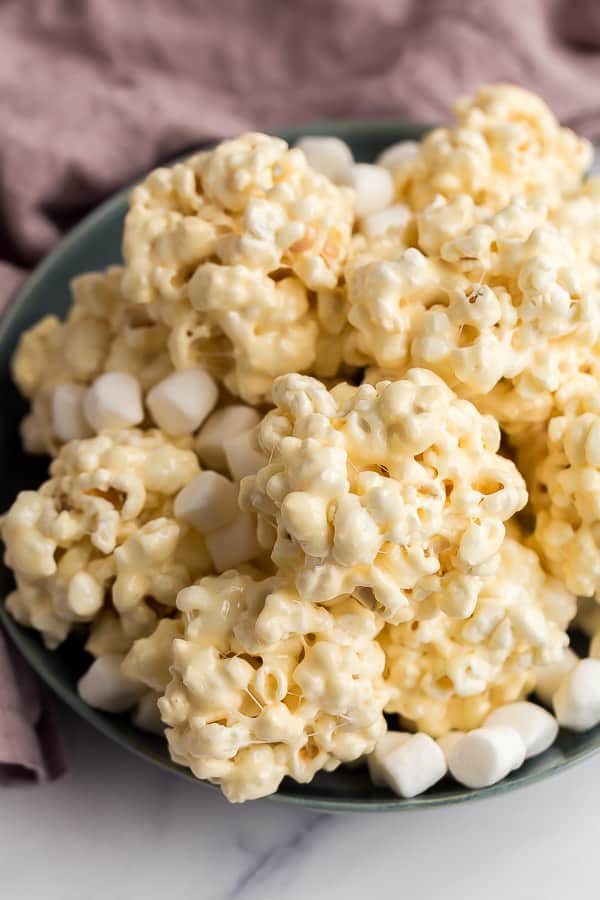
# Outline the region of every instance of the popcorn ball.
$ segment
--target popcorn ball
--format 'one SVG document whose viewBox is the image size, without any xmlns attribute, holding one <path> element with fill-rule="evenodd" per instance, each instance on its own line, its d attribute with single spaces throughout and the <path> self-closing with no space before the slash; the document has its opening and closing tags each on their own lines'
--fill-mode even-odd
<svg viewBox="0 0 600 900">
<path fill-rule="evenodd" d="M 145 390 L 172 369 L 166 347 L 168 333 L 164 324 L 156 321 L 151 306 L 145 307 L 130 304 L 121 292 L 122 268 L 114 265 L 103 272 L 82 274 L 71 282 L 72 304 L 65 322 L 52 315 L 46 316 L 22 335 L 12 361 L 13 377 L 22 394 L 31 401 L 31 410 L 22 423 L 22 436 L 27 452 L 56 454 L 63 440 L 87 437 L 82 424 L 81 398 L 75 403 L 78 387 L 90 385 L 100 373 L 117 371 L 132 373 Z M 75 432 L 69 424 L 66 433 L 60 430 L 67 403 L 71 409 L 71 420 L 75 417 L 80 424 Z"/>
<path fill-rule="evenodd" d="M 449 199 L 467 193 L 477 203 L 493 211 L 501 209 L 516 195 L 541 197 L 549 207 L 556 207 L 565 195 L 576 189 L 592 160 L 591 143 L 560 124 L 542 99 L 521 88 L 510 85 L 482 86 L 473 99 L 463 98 L 455 104 L 456 125 L 449 128 L 435 128 L 422 139 L 418 152 L 399 162 L 392 168 L 399 198 L 417 210 L 422 209 L 439 195 Z"/>
<path fill-rule="evenodd" d="M 245 134 L 169 168 L 157 169 L 132 191 L 124 235 L 125 276 L 122 285 L 128 299 L 139 304 L 157 304 L 169 332 L 169 352 L 176 369 L 202 365 L 221 378 L 228 390 L 252 403 L 267 397 L 273 378 L 285 372 L 311 368 L 319 356 L 326 360 L 323 343 L 333 349 L 338 317 L 330 315 L 329 293 L 336 290 L 348 249 L 353 221 L 353 191 L 333 185 L 327 178 L 310 168 L 301 149 L 289 149 L 284 140 L 259 134 Z"/>
<path fill-rule="evenodd" d="M 171 680 L 158 704 L 173 760 L 189 767 L 196 776 L 218 784 L 228 799 L 236 803 L 274 793 L 285 775 L 301 782 L 310 781 L 319 769 L 331 770 L 372 750 L 386 728 L 382 711 L 389 693 L 383 683 L 384 654 L 374 639 L 381 625 L 374 614 L 349 597 L 340 597 L 328 609 L 301 599 L 283 579 L 274 576 L 261 581 L 231 570 L 217 577 L 206 577 L 181 592 L 176 600 L 183 619 L 183 634 L 172 643 Z"/>
<path fill-rule="evenodd" d="M 513 463 L 497 454 L 501 434 L 496 423 L 459 398 L 434 373 L 414 368 L 400 381 L 353 387 L 342 383 L 329 392 L 319 381 L 302 375 L 288 375 L 275 381 L 273 395 L 277 408 L 267 414 L 258 430 L 258 440 L 271 462 L 241 483 L 240 504 L 258 513 L 260 541 L 271 549 L 274 563 L 292 576 L 301 598 L 321 603 L 349 593 L 393 624 L 433 616 L 441 609 L 452 617 L 467 618 L 474 612 L 484 576 L 494 571 L 505 533 L 504 522 L 526 504 L 525 486 Z"/>
<path fill-rule="evenodd" d="M 404 721 L 436 737 L 454 729 L 465 731 L 480 727 L 490 710 L 524 697 L 533 689 L 535 682 L 533 667 L 558 662 L 569 640 L 565 630 L 575 613 L 575 599 L 557 580 L 545 574 L 534 551 L 507 537 L 501 549 L 498 573 L 483 579 L 475 610 L 466 621 L 441 613 L 425 621 L 386 626 L 378 638 L 386 656 L 386 683 L 394 690 L 385 711 L 398 713 Z"/>
<path fill-rule="evenodd" d="M 563 581 L 572 592 L 585 596 L 597 595 L 600 585 L 600 397 L 598 379 L 591 375 L 581 375 L 557 394 L 554 414 L 545 431 L 541 454 L 534 466 L 526 447 L 518 451 L 517 458 L 523 457 L 528 463 L 526 469 L 530 480 L 532 501 L 536 516 L 533 540 L 549 570 Z"/>
<path fill-rule="evenodd" d="M 90 647 L 95 655 L 124 652 L 134 639 L 152 632 L 160 615 L 174 608 L 177 592 L 212 567 L 201 535 L 173 515 L 173 498 L 200 470 L 194 452 L 169 443 L 159 431 L 126 430 L 70 443 L 64 446 L 50 467 L 50 479 L 36 491 L 22 491 L 2 521 L 1 533 L 5 546 L 5 563 L 13 569 L 17 588 L 6 600 L 7 608 L 20 623 L 39 629 L 48 647 L 57 647 L 77 623 L 89 623 L 98 616 L 101 629 Z"/>
<path fill-rule="evenodd" d="M 550 417 L 554 394 L 587 364 L 593 367 L 600 333 L 600 294 L 585 287 L 578 274 L 577 255 L 562 233 L 545 219 L 544 209 L 514 201 L 510 206 L 447 239 L 438 247 L 441 227 L 446 238 L 451 230 L 440 214 L 448 211 L 443 201 L 419 217 L 420 244 L 439 255 L 429 256 L 414 247 L 401 251 L 397 259 L 376 261 L 348 269 L 349 320 L 358 332 L 354 343 L 360 353 L 385 371 L 400 374 L 410 365 L 425 366 L 440 375 L 458 394 L 474 402 L 481 411 L 492 414 L 509 433 L 518 433 Z M 462 205 L 461 222 L 475 219 L 471 201 L 461 204 L 454 200 L 453 206 Z"/>
</svg>

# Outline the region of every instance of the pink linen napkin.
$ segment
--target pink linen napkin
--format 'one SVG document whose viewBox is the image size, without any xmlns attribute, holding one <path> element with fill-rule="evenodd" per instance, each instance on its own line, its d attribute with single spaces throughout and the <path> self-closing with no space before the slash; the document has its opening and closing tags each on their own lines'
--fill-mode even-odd
<svg viewBox="0 0 600 900">
<path fill-rule="evenodd" d="M 0 7 L 0 310 L 26 273 L 82 213 L 145 169 L 203 141 L 252 128 L 267 129 L 290 122 L 330 117 L 408 116 L 423 121 L 447 120 L 451 100 L 484 82 L 513 81 L 541 93 L 563 120 L 593 137 L 600 134 L 600 5 L 594 0 L 523 0 L 518 4 L 486 0 L 272 0 L 130 0 L 81 0 L 5 0 Z M 60 771 L 40 692 L 24 664 L 13 664 L 0 635 L 0 762 L 10 774 L 20 765 L 42 780 Z"/>
</svg>

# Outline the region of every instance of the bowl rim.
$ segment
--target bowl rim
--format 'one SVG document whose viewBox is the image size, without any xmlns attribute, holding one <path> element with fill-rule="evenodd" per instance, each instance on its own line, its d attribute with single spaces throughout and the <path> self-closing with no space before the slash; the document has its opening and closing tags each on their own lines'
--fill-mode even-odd
<svg viewBox="0 0 600 900">
<path fill-rule="evenodd" d="M 402 812 L 437 808 L 489 798 L 541 782 L 582 762 L 600 751 L 600 737 L 596 746 L 585 747 L 557 760 L 546 768 L 517 775 L 485 788 L 467 789 L 458 784 L 448 793 L 424 794 L 408 799 L 373 795 L 372 799 L 327 798 L 288 792 L 284 786 L 274 794 L 261 799 L 268 802 L 299 807 L 327 813 L 360 812 Z M 195 778 L 187 769 L 159 756 L 137 747 L 113 724 L 120 720 L 90 707 L 81 700 L 74 686 L 64 681 L 43 665 L 43 653 L 53 652 L 35 642 L 38 633 L 18 624 L 0 601 L 0 621 L 10 638 L 40 678 L 63 702 L 106 737 L 140 758 L 197 785 L 207 785 L 215 791 L 219 787 Z M 99 225 L 124 211 L 130 189 L 145 176 L 143 172 L 139 177 L 109 197 L 88 213 L 70 229 L 35 267 L 10 298 L 8 306 L 0 317 L 0 347 L 9 340 L 18 320 L 21 306 L 32 292 L 36 291 L 63 256 L 89 237 Z M 434 126 L 406 119 L 323 119 L 271 128 L 268 132 L 293 142 L 303 135 L 333 134 L 347 141 L 366 135 L 383 139 L 389 136 L 390 144 L 399 140 L 398 132 L 406 130 L 408 139 L 414 139 L 415 131 L 425 131 Z M 191 149 L 163 164 L 172 165 L 195 151 Z M 217 139 L 200 144 L 195 150 L 215 146 Z"/>
</svg>

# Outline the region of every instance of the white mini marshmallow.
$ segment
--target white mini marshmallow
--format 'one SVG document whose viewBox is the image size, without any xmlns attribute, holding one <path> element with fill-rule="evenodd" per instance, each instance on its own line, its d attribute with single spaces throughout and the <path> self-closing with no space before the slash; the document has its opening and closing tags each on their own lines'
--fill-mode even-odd
<svg viewBox="0 0 600 900">
<path fill-rule="evenodd" d="M 382 763 L 389 753 L 396 749 L 410 738 L 411 734 L 406 732 L 386 731 L 378 741 L 373 751 L 366 757 L 370 777 L 373 784 L 379 786 L 387 784 L 382 774 Z"/>
<path fill-rule="evenodd" d="M 506 726 L 480 728 L 464 734 L 461 739 L 455 742 L 448 755 L 448 767 L 455 780 L 469 788 L 480 788 L 495 784 L 524 762 L 525 754 L 525 745 L 517 731 L 513 728 Z"/>
<path fill-rule="evenodd" d="M 451 731 L 437 738 L 437 742 L 444 753 L 445 758 L 447 760 L 452 749 L 459 739 L 463 736 L 464 732 L 458 731 Z"/>
<path fill-rule="evenodd" d="M 577 655 L 569 648 L 565 648 L 562 656 L 559 661 L 548 665 L 534 667 L 534 671 L 536 678 L 535 694 L 546 706 L 552 706 L 552 699 L 566 675 L 577 665 L 578 659 Z"/>
<path fill-rule="evenodd" d="M 256 521 L 254 516 L 249 513 L 240 511 L 237 517 L 229 524 L 208 534 L 205 539 L 206 546 L 217 572 L 223 572 L 236 567 L 255 558 L 261 551 L 256 534 Z"/>
<path fill-rule="evenodd" d="M 78 693 L 82 700 L 92 707 L 111 713 L 121 713 L 135 705 L 147 690 L 145 686 L 126 677 L 121 670 L 121 664 L 124 657 L 120 654 L 107 654 L 96 659 L 78 682 Z"/>
<path fill-rule="evenodd" d="M 556 716 L 560 725 L 574 731 L 585 731 L 600 723 L 600 659 L 583 659 L 564 677 L 553 699 L 553 703 Z"/>
<path fill-rule="evenodd" d="M 423 732 L 412 735 L 382 756 L 378 764 L 377 776 L 398 795 L 404 798 L 410 798 L 421 794 L 439 781 L 447 772 L 446 761 L 442 750 L 433 738 Z"/>
<path fill-rule="evenodd" d="M 538 705 L 527 701 L 519 701 L 507 704 L 492 711 L 485 721 L 485 727 L 509 726 L 518 732 L 525 745 L 526 759 L 545 751 L 554 741 L 558 733 L 558 722 L 549 712 Z"/>
<path fill-rule="evenodd" d="M 208 468 L 222 472 L 227 471 L 227 463 L 224 447 L 225 441 L 239 436 L 255 428 L 261 420 L 261 414 L 252 407 L 240 404 L 221 408 L 212 413 L 203 425 L 196 438 L 195 449 L 202 463 Z"/>
<path fill-rule="evenodd" d="M 248 475 L 252 475 L 268 463 L 266 456 L 255 449 L 253 442 L 253 431 L 248 431 L 224 441 L 224 450 L 229 470 L 233 479 L 237 481 Z"/>
<path fill-rule="evenodd" d="M 146 401 L 151 414 L 157 425 L 168 434 L 175 436 L 191 434 L 201 425 L 217 403 L 218 397 L 218 388 L 213 378 L 205 370 L 194 368 L 174 372 L 158 383 L 149 391 Z"/>
<path fill-rule="evenodd" d="M 57 440 L 63 443 L 88 437 L 93 433 L 85 418 L 83 408 L 83 400 L 87 390 L 83 385 L 69 384 L 62 384 L 54 388 L 51 397 L 51 415 L 52 431 Z"/>
<path fill-rule="evenodd" d="M 139 424 L 144 418 L 141 389 L 137 378 L 129 373 L 123 372 L 109 372 L 99 376 L 86 391 L 83 400 L 83 409 L 85 417 L 88 423 L 96 433 L 108 429 L 127 428 Z"/>
<path fill-rule="evenodd" d="M 354 161 L 351 149 L 345 142 L 336 137 L 314 136 L 308 136 L 301 138 L 295 146 L 303 151 L 310 166 L 317 171 L 336 183 L 346 183 L 347 178 Z"/>
<path fill-rule="evenodd" d="M 391 145 L 379 154 L 376 159 L 376 164 L 385 168 L 392 172 L 401 164 L 415 159 L 420 149 L 420 145 L 418 141 L 410 140 L 406 140 Z"/>
<path fill-rule="evenodd" d="M 355 202 L 355 213 L 358 218 L 363 218 L 385 209 L 393 203 L 395 192 L 394 183 L 390 173 L 386 168 L 370 164 L 360 163 L 353 166 L 349 174 L 348 182 L 354 189 L 356 193 Z"/>
<path fill-rule="evenodd" d="M 238 487 L 224 476 L 213 471 L 203 471 L 193 479 L 177 494 L 174 503 L 174 512 L 176 517 L 187 522 L 195 529 L 203 534 L 219 529 L 233 521 L 239 511 L 237 499 L 238 495 Z"/>
<path fill-rule="evenodd" d="M 131 720 L 135 727 L 147 732 L 159 735 L 163 735 L 165 726 L 161 719 L 157 704 L 157 701 L 160 695 L 152 691 L 148 691 L 141 699 L 133 711 Z"/>
<path fill-rule="evenodd" d="M 368 237 L 371 238 L 383 235 L 389 227 L 403 227 L 410 221 L 412 214 L 408 206 L 404 204 L 395 204 L 365 217 L 362 221 L 360 230 Z"/>
</svg>

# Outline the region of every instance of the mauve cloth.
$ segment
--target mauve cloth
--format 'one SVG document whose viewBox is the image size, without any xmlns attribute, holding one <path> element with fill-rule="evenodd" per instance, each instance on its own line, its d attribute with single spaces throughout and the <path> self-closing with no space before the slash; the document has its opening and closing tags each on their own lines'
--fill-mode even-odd
<svg viewBox="0 0 600 900">
<path fill-rule="evenodd" d="M 149 167 L 205 140 L 253 128 L 267 129 L 290 122 L 329 117 L 405 116 L 432 122 L 447 119 L 451 100 L 475 89 L 482 82 L 513 81 L 541 93 L 564 121 L 593 137 L 600 134 L 600 5 L 594 0 L 525 0 L 502 3 L 492 0 L 243 0 L 79 0 L 5 0 L 0 6 L 0 302 L 5 303 L 27 271 L 84 211 Z M 43 780 L 60 770 L 52 740 L 37 727 L 45 724 L 40 693 L 30 690 L 27 668 L 12 666 L 0 639 L 0 759 L 11 773 L 19 766 Z"/>
</svg>

